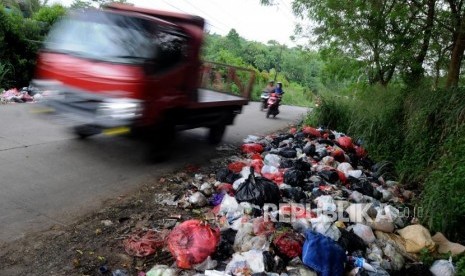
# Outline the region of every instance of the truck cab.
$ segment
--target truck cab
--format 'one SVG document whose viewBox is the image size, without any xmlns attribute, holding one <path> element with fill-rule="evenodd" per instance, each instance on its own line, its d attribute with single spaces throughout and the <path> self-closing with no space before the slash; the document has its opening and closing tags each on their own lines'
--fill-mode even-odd
<svg viewBox="0 0 465 276">
<path fill-rule="evenodd" d="M 43 92 L 47 111 L 62 116 L 72 122 L 76 134 L 81 138 L 100 133 L 116 133 L 128 131 L 142 134 L 147 137 L 172 136 L 167 134 L 179 130 L 200 127 L 209 127 L 209 142 L 216 143 L 220 142 L 226 126 L 233 123 L 235 116 L 241 112 L 242 106 L 248 103 L 254 80 L 254 71 L 222 64 L 201 62 L 200 55 L 204 33 L 204 19 L 197 16 L 142 8 L 121 4 L 112 4 L 101 10 L 88 10 L 71 12 L 53 27 L 38 56 L 35 77 L 31 84 Z"/>
</svg>

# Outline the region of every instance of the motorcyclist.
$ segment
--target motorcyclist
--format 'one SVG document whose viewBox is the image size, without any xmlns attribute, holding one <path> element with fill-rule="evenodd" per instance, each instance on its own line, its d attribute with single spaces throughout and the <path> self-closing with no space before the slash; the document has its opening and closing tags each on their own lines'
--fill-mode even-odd
<svg viewBox="0 0 465 276">
<path fill-rule="evenodd" d="M 264 89 L 263 92 L 265 92 L 269 94 L 273 93 L 275 91 L 275 87 L 274 82 L 273 80 L 270 80 L 267 85 Z"/>
<path fill-rule="evenodd" d="M 281 82 L 277 82 L 276 86 L 274 90 L 274 92 L 278 98 L 279 102 L 282 100 L 282 95 L 283 97 L 284 92 L 282 88 L 282 84 Z"/>
<path fill-rule="evenodd" d="M 260 110 L 262 111 L 262 110 L 267 108 L 267 101 L 271 94 L 274 93 L 275 89 L 274 82 L 273 80 L 270 80 L 264 89 L 263 88 L 262 94 L 260 98 L 261 98 Z"/>
<path fill-rule="evenodd" d="M 284 92 L 282 88 L 282 84 L 281 82 L 277 82 L 277 84 L 274 90 L 275 90 L 275 92 L 280 98 L 284 93 Z"/>
</svg>

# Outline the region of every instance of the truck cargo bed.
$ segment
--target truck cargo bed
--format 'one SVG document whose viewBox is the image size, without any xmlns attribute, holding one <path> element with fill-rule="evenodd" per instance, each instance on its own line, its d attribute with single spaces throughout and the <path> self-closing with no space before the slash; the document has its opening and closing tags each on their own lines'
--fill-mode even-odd
<svg viewBox="0 0 465 276">
<path fill-rule="evenodd" d="M 240 106 L 248 104 L 248 99 L 239 96 L 216 91 L 207 89 L 200 88 L 198 91 L 198 97 L 196 102 L 192 102 L 189 106 L 191 108 L 214 107 L 219 106 L 235 106 L 240 105 Z"/>
</svg>

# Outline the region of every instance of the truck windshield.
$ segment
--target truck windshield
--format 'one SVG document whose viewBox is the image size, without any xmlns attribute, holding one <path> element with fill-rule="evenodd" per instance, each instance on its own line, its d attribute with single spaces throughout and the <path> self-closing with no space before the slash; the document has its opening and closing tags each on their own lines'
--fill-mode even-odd
<svg viewBox="0 0 465 276">
<path fill-rule="evenodd" d="M 51 51 L 69 54 L 81 57 L 113 62 L 132 63 L 142 62 L 152 58 L 156 55 L 156 42 L 155 33 L 156 25 L 150 21 L 144 19 L 116 14 L 96 11 L 96 12 L 77 13 L 62 20 L 53 27 L 45 43 L 45 49 Z"/>
</svg>

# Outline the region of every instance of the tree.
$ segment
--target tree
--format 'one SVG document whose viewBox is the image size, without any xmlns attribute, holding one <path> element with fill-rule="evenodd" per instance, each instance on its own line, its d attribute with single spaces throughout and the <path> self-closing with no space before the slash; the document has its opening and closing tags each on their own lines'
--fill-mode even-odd
<svg viewBox="0 0 465 276">
<path fill-rule="evenodd" d="M 443 26 L 451 32 L 452 36 L 451 42 L 452 40 L 451 54 L 450 61 L 448 69 L 448 74 L 446 83 L 446 87 L 457 86 L 459 81 L 461 64 L 464 56 L 465 46 L 465 8 L 463 0 L 446 0 L 449 10 L 451 23 Z"/>
<path fill-rule="evenodd" d="M 62 5 L 58 4 L 55 4 L 51 6 L 47 6 L 43 7 L 35 14 L 34 15 L 33 19 L 37 20 L 38 21 L 45 22 L 50 26 L 54 24 L 58 19 L 65 15 L 66 11 L 66 10 Z"/>
</svg>

